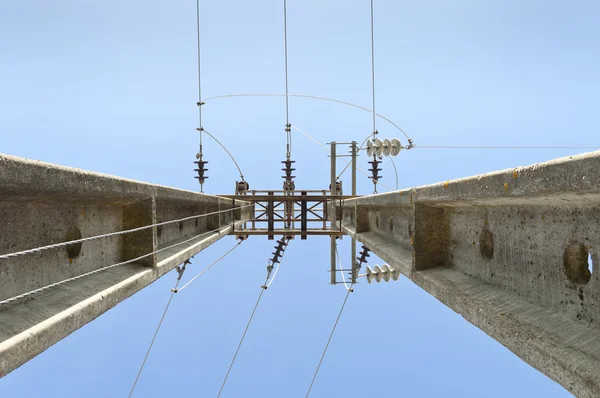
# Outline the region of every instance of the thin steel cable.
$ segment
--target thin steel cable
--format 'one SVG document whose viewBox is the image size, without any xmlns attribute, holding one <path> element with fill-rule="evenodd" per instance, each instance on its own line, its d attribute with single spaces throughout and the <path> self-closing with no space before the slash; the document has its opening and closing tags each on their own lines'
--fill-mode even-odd
<svg viewBox="0 0 600 398">
<path fill-rule="evenodd" d="M 283 0 L 284 22 L 284 49 L 285 71 L 285 88 L 286 96 L 285 94 L 286 106 L 286 124 L 289 124 L 289 95 L 288 72 L 288 60 L 287 37 L 287 0 Z"/>
<path fill-rule="evenodd" d="M 229 98 L 244 97 L 278 97 L 285 96 L 303 98 L 315 99 L 333 102 L 342 104 L 366 111 L 366 112 L 373 113 L 371 109 L 358 105 L 344 101 L 326 97 L 312 95 L 296 94 L 279 94 L 257 93 L 244 93 L 240 94 L 231 94 L 215 96 L 207 98 L 202 101 L 206 102 L 212 100 Z M 389 123 L 401 132 L 409 141 L 410 139 L 406 132 L 402 128 L 392 121 L 386 117 L 378 113 L 375 113 L 376 116 L 384 120 Z"/>
<path fill-rule="evenodd" d="M 306 395 L 306 398 L 308 398 L 320 368 L 328 348 L 332 338 L 337 326 L 346 304 L 348 298 L 352 290 L 348 290 L 337 318 L 328 340 L 320 360 L 312 380 Z"/>
<path fill-rule="evenodd" d="M 371 30 L 371 53 L 372 85 L 372 102 L 373 124 L 373 138 L 375 138 L 376 132 L 376 123 L 375 92 L 375 61 L 374 38 L 374 4 L 373 0 L 371 0 L 370 4 Z"/>
<path fill-rule="evenodd" d="M 337 242 L 336 241 L 335 249 L 336 255 L 340 269 L 341 270 L 343 270 L 343 268 L 339 254 L 337 246 Z M 341 272 L 342 280 L 344 285 L 347 290 L 351 290 L 350 289 L 347 284 L 346 281 L 344 273 L 344 271 L 339 271 Z"/>
<path fill-rule="evenodd" d="M 395 174 L 396 190 L 400 189 L 399 188 L 398 178 L 398 174 L 396 166 L 394 161 L 392 157 L 389 157 L 390 160 L 393 166 Z"/>
<path fill-rule="evenodd" d="M 215 137 L 207 131 L 204 129 L 203 131 L 212 138 L 222 147 L 232 160 L 234 163 L 240 174 L 241 180 L 245 182 L 243 174 L 239 165 L 236 161 L 233 156 L 221 142 Z"/>
<path fill-rule="evenodd" d="M 170 306 L 172 300 L 175 293 L 173 290 L 168 301 L 162 316 L 158 325 L 155 332 L 140 368 L 131 390 L 129 394 L 129 398 L 131 398 L 144 367 L 157 336 Z M 176 290 L 180 281 L 179 277 L 173 289 Z"/>
<path fill-rule="evenodd" d="M 251 315 L 237 348 L 228 370 L 217 397 L 218 398 L 220 397 L 226 383 L 231 370 L 233 366 L 240 349 L 245 337 L 253 318 L 257 308 L 259 304 L 263 294 L 266 289 L 263 287 L 261 287 L 261 291 L 259 295 Z M 265 284 L 267 282 L 265 279 Z"/>
<path fill-rule="evenodd" d="M 599 149 L 600 146 L 427 146 L 415 145 L 415 148 L 426 149 Z"/>
<path fill-rule="evenodd" d="M 183 286 L 180 289 L 174 288 L 174 293 L 177 293 L 182 291 L 199 277 L 209 270 L 211 268 L 222 260 L 229 254 L 235 250 L 243 241 L 240 240 L 239 242 L 223 255 L 218 259 L 211 264 L 195 276 Z"/>
<path fill-rule="evenodd" d="M 277 274 L 281 264 L 282 263 L 278 262 L 274 272 L 273 276 L 269 281 L 266 285 L 267 290 L 273 282 Z"/>
<path fill-rule="evenodd" d="M 0 255 L 0 260 L 16 257 L 21 255 L 30 254 L 43 251 L 67 246 L 79 243 L 83 243 L 88 241 L 105 238 L 136 232 L 155 227 L 204 217 L 253 206 L 254 205 L 247 205 L 243 206 L 214 212 L 191 216 L 179 219 L 162 222 L 148 225 L 131 229 L 113 232 L 79 239 L 35 248 L 17 252 Z"/>
<path fill-rule="evenodd" d="M 327 148 L 325 146 L 315 139 L 302 130 L 292 125 L 291 128 L 301 133 L 323 148 L 324 150 L 328 152 Z M 367 173 L 363 170 L 357 167 L 358 172 L 359 171 L 370 179 L 372 179 L 372 177 Z M 382 183 L 377 180 L 378 181 L 377 183 L 382 186 L 390 190 L 394 189 Z M 347 163 L 347 167 L 351 162 L 341 157 L 340 158 L 341 160 Z"/>
<path fill-rule="evenodd" d="M 88 276 L 111 269 L 115 267 L 132 263 L 147 257 L 183 244 L 187 243 L 200 237 L 208 233 L 220 230 L 222 228 L 218 228 L 213 230 L 204 232 L 203 233 L 183 241 L 154 251 L 136 258 L 128 260 L 97 269 L 80 275 L 57 282 L 42 287 L 2 301 L 0 301 L 0 306 L 4 305 L 41 292 L 50 288 L 58 286 Z"/>
<path fill-rule="evenodd" d="M 196 0 L 196 14 L 197 36 L 197 59 L 198 81 L 198 98 L 199 120 L 199 153 L 202 153 L 202 102 L 201 87 L 201 61 L 200 30 L 200 11 L 199 0 Z"/>
</svg>

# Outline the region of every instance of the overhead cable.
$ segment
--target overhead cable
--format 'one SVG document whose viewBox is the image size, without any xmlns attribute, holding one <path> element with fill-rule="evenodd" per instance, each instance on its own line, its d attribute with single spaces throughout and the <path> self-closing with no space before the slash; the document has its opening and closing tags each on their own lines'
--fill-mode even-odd
<svg viewBox="0 0 600 398">
<path fill-rule="evenodd" d="M 243 241 L 244 240 L 239 240 L 232 248 L 219 258 L 195 276 L 183 286 L 179 289 L 175 288 L 171 290 L 175 293 L 181 292 L 183 290 L 198 278 L 223 259 L 229 254 L 235 250 Z"/>
<path fill-rule="evenodd" d="M 240 174 L 241 180 L 245 182 L 244 177 L 240 167 L 236 160 L 235 160 L 233 156 L 221 142 L 214 136 L 204 129 L 201 129 L 220 145 L 225 151 L 229 156 L 234 163 Z"/>
<path fill-rule="evenodd" d="M 203 102 L 207 102 L 212 100 L 229 98 L 244 97 L 279 97 L 284 96 L 304 98 L 321 100 L 338 103 L 353 107 L 373 114 L 373 110 L 365 107 L 348 102 L 331 98 L 320 96 L 300 94 L 280 94 L 258 93 L 243 93 L 241 94 L 231 94 L 215 96 L 203 99 Z M 401 132 L 403 133 L 407 140 L 411 140 L 405 131 L 398 125 L 386 117 L 380 114 L 375 112 L 375 115 L 389 123 Z"/>
<path fill-rule="evenodd" d="M 348 289 L 344 300 L 341 308 L 327 342 L 317 367 L 310 385 L 307 391 L 306 398 L 308 398 L 316 378 L 324 358 L 330 344 L 332 338 L 335 331 L 344 309 L 348 298 L 350 294 L 353 290 L 352 289 Z"/>
<path fill-rule="evenodd" d="M 82 243 L 98 239 L 106 238 L 140 231 L 151 228 L 185 221 L 222 213 L 241 209 L 252 206 L 254 205 L 244 205 L 246 206 L 237 207 L 203 214 L 186 217 L 179 219 L 156 223 L 131 229 L 113 232 L 89 237 L 68 241 L 35 248 L 11 253 L 0 255 L 0 260 L 16 257 L 22 255 L 30 254 L 46 250 L 59 248 L 75 244 Z"/>
<path fill-rule="evenodd" d="M 243 334 L 241 339 L 237 347 L 236 351 L 228 369 L 221 387 L 217 396 L 219 398 L 226 384 L 227 380 L 238 354 L 245 337 L 252 321 L 257 308 L 259 304 L 263 294 L 266 290 L 266 279 L 265 281 L 265 285 L 261 286 L 261 291 L 259 295 L 250 317 Z"/>
<path fill-rule="evenodd" d="M 208 233 L 217 231 L 223 228 L 222 227 L 209 231 L 207 231 L 193 237 L 177 243 L 151 252 L 135 258 L 100 268 L 74 277 L 65 279 L 28 292 L 2 301 L 0 301 L 0 306 L 6 304 L 13 302 L 18 300 L 41 292 L 50 288 L 58 286 L 88 276 L 111 269 L 115 267 L 128 264 L 133 263 L 142 259 L 161 252 L 181 245 L 197 239 Z"/>
<path fill-rule="evenodd" d="M 135 380 L 131 390 L 129 394 L 129 398 L 131 398 L 144 367 L 152 348 L 161 327 L 169 308 L 175 292 L 176 291 L 187 264 L 189 264 L 189 259 L 184 264 L 182 268 L 177 267 L 178 273 L 178 277 L 175 285 L 173 289 L 171 289 L 171 294 L 161 318 L 159 322 L 153 337 L 146 353 Z"/>
<path fill-rule="evenodd" d="M 415 145 L 415 148 L 426 149 L 599 149 L 600 146 L 429 146 Z"/>
</svg>

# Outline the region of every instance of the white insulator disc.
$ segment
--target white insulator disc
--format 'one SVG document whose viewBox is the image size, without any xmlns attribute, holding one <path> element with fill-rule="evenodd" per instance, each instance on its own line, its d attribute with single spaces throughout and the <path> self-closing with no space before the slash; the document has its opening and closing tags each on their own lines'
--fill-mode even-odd
<svg viewBox="0 0 600 398">
<path fill-rule="evenodd" d="M 397 139 L 392 139 L 391 142 L 391 146 L 390 155 L 393 156 L 397 156 L 400 152 L 402 148 L 401 142 Z"/>
<path fill-rule="evenodd" d="M 392 268 L 391 271 L 391 277 L 394 281 L 398 281 L 400 277 L 400 272 Z"/>
<path fill-rule="evenodd" d="M 382 270 L 379 265 L 375 265 L 374 269 L 375 279 L 377 283 L 380 283 L 382 279 Z"/>
<path fill-rule="evenodd" d="M 369 157 L 373 156 L 373 142 L 369 139 L 366 146 L 367 154 Z"/>
<path fill-rule="evenodd" d="M 389 156 L 391 151 L 391 142 L 388 138 L 383 141 L 383 145 L 382 152 L 384 156 Z"/>
<path fill-rule="evenodd" d="M 377 139 L 375 139 L 373 144 L 374 150 L 374 154 L 379 157 L 383 156 L 382 155 L 383 148 L 383 144 L 381 140 Z"/>
<path fill-rule="evenodd" d="M 391 270 L 389 266 L 390 265 L 384 264 L 382 268 L 383 274 L 383 278 L 385 282 L 389 282 L 391 275 Z"/>
<path fill-rule="evenodd" d="M 372 269 L 368 266 L 367 265 L 366 273 L 366 277 L 369 284 L 371 284 L 374 276 Z"/>
</svg>

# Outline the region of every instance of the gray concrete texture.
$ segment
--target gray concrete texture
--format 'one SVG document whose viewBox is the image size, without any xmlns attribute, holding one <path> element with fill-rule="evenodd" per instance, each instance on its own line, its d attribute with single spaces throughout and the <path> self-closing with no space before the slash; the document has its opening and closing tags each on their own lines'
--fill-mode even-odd
<svg viewBox="0 0 600 398">
<path fill-rule="evenodd" d="M 342 204 L 342 228 L 407 277 L 527 362 L 579 397 L 600 397 L 600 151 L 527 166 L 437 184 L 348 200 Z"/>
<path fill-rule="evenodd" d="M 242 209 L 152 228 L 129 234 L 95 240 L 76 245 L 0 260 L 0 301 L 119 262 L 135 258 L 186 240 L 190 241 L 127 265 L 119 266 L 54 287 L 29 297 L 0 306 L 0 378 L 163 275 L 185 260 L 231 232 L 235 223 L 239 225 L 251 216 L 252 207 Z M 0 255 L 51 244 L 228 209 L 234 206 L 233 200 L 159 186 L 0 154 Z M 235 200 L 235 207 L 248 204 Z"/>
</svg>

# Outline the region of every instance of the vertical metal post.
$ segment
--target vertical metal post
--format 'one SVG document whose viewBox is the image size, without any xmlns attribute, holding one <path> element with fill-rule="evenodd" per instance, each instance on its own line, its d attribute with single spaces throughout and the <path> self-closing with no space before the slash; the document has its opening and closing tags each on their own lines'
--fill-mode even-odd
<svg viewBox="0 0 600 398">
<path fill-rule="evenodd" d="M 305 199 L 301 200 L 301 207 L 300 211 L 301 213 L 300 215 L 301 219 L 300 224 L 301 228 L 300 228 L 302 232 L 306 232 L 307 230 L 307 223 L 308 213 L 307 209 L 308 209 L 307 201 Z M 301 240 L 306 240 L 308 236 L 304 235 L 301 235 Z M 308 192 L 301 192 L 301 195 L 306 196 Z"/>
<path fill-rule="evenodd" d="M 331 181 L 330 192 L 332 197 L 331 204 L 332 213 L 328 215 L 330 216 L 330 221 L 331 229 L 337 229 L 337 224 L 336 219 L 337 214 L 335 197 L 336 193 L 336 159 L 336 141 L 330 143 L 331 149 Z M 330 237 L 331 246 L 331 250 L 330 281 L 331 284 L 336 284 L 336 239 L 335 235 Z"/>
<path fill-rule="evenodd" d="M 274 201 L 273 199 L 269 199 L 267 203 L 267 213 L 268 223 L 267 228 L 270 233 L 274 230 L 274 214 L 275 210 Z M 274 239 L 274 235 L 269 234 L 268 236 L 268 240 L 272 240 Z M 268 196 L 272 196 L 275 194 L 272 192 L 268 192 Z"/>
<path fill-rule="evenodd" d="M 356 196 L 357 192 L 357 145 L 357 141 L 352 141 L 351 148 L 351 160 L 352 164 L 351 165 L 352 181 L 351 194 Z M 352 270 L 352 277 L 351 279 L 352 283 L 356 283 L 358 273 L 358 269 L 356 269 L 356 239 L 352 238 L 351 243 L 351 258 L 350 267 Z"/>
</svg>

